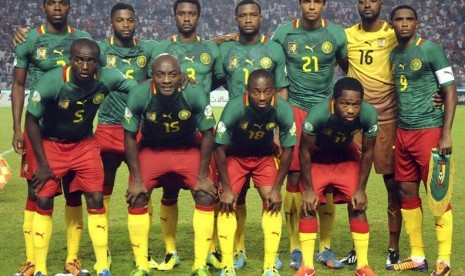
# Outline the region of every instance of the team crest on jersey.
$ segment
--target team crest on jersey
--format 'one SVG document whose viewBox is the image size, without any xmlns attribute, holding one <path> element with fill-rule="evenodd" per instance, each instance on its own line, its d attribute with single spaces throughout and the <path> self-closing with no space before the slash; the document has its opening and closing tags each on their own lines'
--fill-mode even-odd
<svg viewBox="0 0 465 276">
<path fill-rule="evenodd" d="M 240 123 L 240 127 L 242 130 L 246 130 L 248 127 L 249 122 L 247 121 L 243 121 Z"/>
<path fill-rule="evenodd" d="M 314 128 L 312 124 L 308 122 L 305 122 L 303 128 L 308 132 L 312 132 Z"/>
<path fill-rule="evenodd" d="M 32 98 L 31 98 L 34 103 L 39 103 L 41 101 L 41 97 L 39 92 L 38 91 L 34 91 L 33 96 L 32 94 Z"/>
<path fill-rule="evenodd" d="M 288 45 L 288 52 L 289 54 L 293 54 L 297 53 L 297 43 L 295 42 L 289 42 Z"/>
<path fill-rule="evenodd" d="M 234 69 L 237 68 L 237 63 L 238 65 L 237 58 L 236 56 L 232 56 L 234 57 L 229 57 L 229 67 L 230 69 Z"/>
<path fill-rule="evenodd" d="M 128 107 L 125 108 L 124 117 L 128 123 L 129 123 L 132 118 L 133 114 L 132 116 L 132 113 Z"/>
<path fill-rule="evenodd" d="M 59 107 L 63 109 L 68 109 L 70 101 L 68 100 L 60 100 L 58 104 Z"/>
<path fill-rule="evenodd" d="M 107 55 L 107 59 L 106 61 L 107 65 L 105 65 L 109 68 L 116 68 L 116 56 L 114 55 Z"/>
<path fill-rule="evenodd" d="M 211 60 L 211 58 L 209 54 L 207 53 L 202 53 L 200 57 L 200 61 L 204 64 L 206 65 L 210 64 Z"/>
<path fill-rule="evenodd" d="M 268 57 L 263 57 L 260 61 L 260 63 L 261 67 L 265 69 L 269 69 L 270 68 L 272 64 L 272 60 Z"/>
<path fill-rule="evenodd" d="M 191 112 L 187 110 L 182 110 L 178 113 L 178 117 L 181 119 L 179 120 L 188 120 L 191 116 Z"/>
<path fill-rule="evenodd" d="M 46 57 L 47 51 L 45 47 L 39 47 L 36 51 L 36 59 L 42 60 L 46 59 Z"/>
<path fill-rule="evenodd" d="M 322 51 L 327 54 L 331 53 L 333 49 L 333 44 L 332 46 L 331 42 L 324 42 L 322 46 Z"/>
<path fill-rule="evenodd" d="M 93 103 L 97 105 L 101 104 L 103 101 L 105 97 L 106 96 L 102 93 L 97 93 L 93 98 Z"/>
<path fill-rule="evenodd" d="M 218 124 L 217 129 L 217 133 L 219 137 L 220 139 L 221 137 L 226 131 L 226 127 L 223 121 L 220 121 Z"/>
<path fill-rule="evenodd" d="M 420 68 L 421 70 L 422 64 L 421 60 L 417 59 L 413 59 L 415 60 L 412 60 L 410 64 L 410 68 L 414 71 L 418 71 Z"/>
<path fill-rule="evenodd" d="M 139 56 L 138 58 L 137 56 L 136 63 L 139 67 L 145 67 L 147 63 L 147 58 L 144 56 Z"/>
<path fill-rule="evenodd" d="M 267 124 L 266 125 L 266 130 L 270 131 L 271 130 L 275 129 L 276 128 L 276 124 L 275 122 L 271 122 Z"/>
<path fill-rule="evenodd" d="M 146 116 L 147 120 L 154 122 L 155 122 L 157 118 L 156 113 L 157 112 L 146 112 Z"/>
<path fill-rule="evenodd" d="M 378 41 L 378 48 L 384 48 L 386 43 L 386 39 L 384 38 L 379 38 Z"/>
<path fill-rule="evenodd" d="M 292 136 L 296 136 L 296 134 L 297 130 L 296 125 L 294 121 L 293 124 L 290 130 L 289 131 L 291 135 Z"/>
<path fill-rule="evenodd" d="M 213 119 L 213 111 L 211 105 L 207 105 L 204 111 L 204 115 L 205 115 L 207 119 Z"/>
</svg>

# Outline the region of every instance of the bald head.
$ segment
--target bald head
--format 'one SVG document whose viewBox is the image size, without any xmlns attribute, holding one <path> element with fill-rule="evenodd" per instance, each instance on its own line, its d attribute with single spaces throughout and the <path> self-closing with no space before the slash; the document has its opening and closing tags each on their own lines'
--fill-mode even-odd
<svg viewBox="0 0 465 276">
<path fill-rule="evenodd" d="M 82 39 L 76 39 L 71 45 L 70 51 L 71 57 L 78 55 L 79 52 L 84 48 L 95 53 L 97 60 L 100 55 L 100 49 L 97 43 L 94 41 L 90 39 L 84 38 L 80 38 Z"/>
<path fill-rule="evenodd" d="M 173 56 L 168 54 L 163 54 L 156 57 L 152 65 L 152 75 L 154 84 L 157 92 L 164 96 L 170 96 L 179 90 L 181 84 L 182 76 L 180 69 L 180 64 L 178 60 Z"/>
</svg>

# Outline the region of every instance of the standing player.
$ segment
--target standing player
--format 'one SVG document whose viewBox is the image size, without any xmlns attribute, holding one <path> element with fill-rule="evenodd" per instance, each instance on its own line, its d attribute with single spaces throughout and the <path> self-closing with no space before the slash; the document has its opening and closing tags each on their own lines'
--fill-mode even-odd
<svg viewBox="0 0 465 276">
<path fill-rule="evenodd" d="M 102 193 L 103 187 L 103 169 L 101 163 L 99 146 L 92 135 L 93 122 L 99 106 L 109 92 L 115 89 L 126 91 L 137 84 L 133 81 L 129 81 L 117 70 L 98 67 L 99 47 L 94 41 L 87 39 L 77 39 L 72 43 L 70 52 L 71 58 L 71 66 L 63 68 L 57 68 L 44 75 L 35 88 L 28 104 L 26 118 L 26 128 L 33 149 L 36 156 L 31 169 L 34 173 L 32 180 L 37 194 L 37 204 L 33 222 L 32 230 L 34 234 L 34 249 L 36 265 L 35 276 L 47 275 L 46 260 L 52 232 L 52 218 L 54 197 L 62 192 L 59 179 L 72 170 L 75 175 L 69 185 L 69 192 L 82 192 L 86 199 L 88 214 L 88 226 L 97 261 L 96 268 L 98 275 L 106 276 L 111 275 L 108 269 L 108 260 L 107 255 L 108 243 L 107 221 Z"/>
<path fill-rule="evenodd" d="M 302 211 L 299 226 L 304 263 L 294 276 L 316 275 L 313 264 L 314 249 L 318 226 L 315 212 L 318 205 L 325 202 L 324 190 L 331 185 L 334 190 L 334 203 L 348 203 L 349 223 L 358 257 L 356 275 L 370 276 L 375 274 L 368 264 L 369 227 L 366 216 L 367 202 L 366 187 L 373 160 L 373 154 L 377 132 L 377 115 L 374 107 L 363 101 L 364 92 L 361 83 L 354 78 L 346 77 L 336 81 L 333 96 L 330 100 L 326 100 L 315 106 L 309 111 L 303 125 L 303 130 L 299 152 L 299 157 L 302 170 Z M 362 130 L 362 140 L 361 157 L 353 141 L 354 134 Z"/>
<path fill-rule="evenodd" d="M 392 65 L 396 90 L 399 103 L 399 119 L 395 155 L 395 179 L 400 182 L 402 211 L 406 232 L 409 238 L 411 253 L 410 257 L 398 264 L 393 265 L 388 269 L 397 270 L 405 270 L 428 271 L 428 265 L 425 258 L 423 238 L 423 215 L 419 190 L 419 185 L 421 180 L 426 183 L 429 170 L 429 164 L 433 148 L 437 148 L 439 155 L 447 155 L 452 153 L 452 145 L 451 132 L 457 101 L 457 93 L 452 69 L 443 49 L 437 45 L 416 35 L 419 25 L 417 13 L 411 6 L 402 5 L 394 8 L 391 14 L 391 20 L 399 45 L 391 53 L 390 57 Z M 450 259 L 452 246 L 453 222 L 451 206 L 450 203 L 442 215 L 434 217 L 438 244 L 438 257 L 435 271 L 430 275 L 451 275 L 451 269 Z M 444 98 L 444 110 L 435 107 L 431 102 L 431 96 L 439 90 Z"/>
<path fill-rule="evenodd" d="M 147 81 L 130 92 L 123 121 L 123 126 L 125 130 L 125 147 L 127 160 L 131 175 L 131 180 L 127 193 L 127 199 L 129 206 L 128 228 L 136 263 L 136 268 L 131 275 L 149 275 L 147 258 L 149 221 L 149 217 L 146 205 L 153 189 L 165 185 L 181 187 L 188 187 L 191 191 L 196 205 L 193 217 L 195 258 L 192 275 L 209 275 L 206 259 L 213 234 L 214 222 L 214 199 L 217 193 L 212 181 L 209 177 L 209 164 L 214 144 L 213 137 L 213 129 L 215 125 L 215 121 L 208 97 L 201 86 L 188 86 L 185 91 L 181 89 L 181 77 L 180 65 L 174 56 L 164 54 L 155 59 L 152 68 L 153 80 Z M 142 136 L 139 148 L 136 141 L 136 135 L 142 122 Z M 200 146 L 197 131 L 202 131 Z"/>
<path fill-rule="evenodd" d="M 178 35 L 173 35 L 170 39 L 163 41 L 152 54 L 152 58 L 164 53 L 168 53 L 175 56 L 180 63 L 182 72 L 192 79 L 198 82 L 196 86 L 201 86 L 208 97 L 211 91 L 212 82 L 212 78 L 221 79 L 224 75 L 220 58 L 219 50 L 215 43 L 204 40 L 197 34 L 196 30 L 201 11 L 201 7 L 198 0 L 176 0 L 173 6 L 174 17 L 178 31 Z M 179 189 L 163 186 L 163 194 L 160 206 L 160 223 L 166 248 L 166 255 L 163 262 L 158 265 L 158 270 L 171 270 L 176 266 L 180 264 L 180 259 L 176 249 L 176 233 L 178 214 L 177 197 L 178 199 Z"/>
<path fill-rule="evenodd" d="M 113 30 L 113 35 L 106 40 L 101 41 L 99 44 L 101 52 L 100 64 L 108 68 L 115 68 L 119 70 L 129 79 L 140 81 L 146 78 L 147 72 L 147 66 L 154 48 L 158 43 L 154 41 L 140 41 L 134 37 L 137 22 L 134 9 L 131 5 L 123 3 L 116 3 L 111 10 L 111 18 L 110 23 Z M 119 91 L 112 91 L 101 105 L 99 109 L 98 120 L 98 124 L 95 133 L 95 137 L 101 149 L 101 154 L 104 171 L 104 187 L 103 191 L 106 214 L 108 220 L 110 207 L 110 197 L 112 193 L 117 169 L 125 159 L 124 150 L 124 132 L 121 123 L 127 98 L 127 94 Z M 151 269 L 158 266 L 149 253 Z M 150 201 L 149 208 L 152 215 L 153 209 Z"/>
<path fill-rule="evenodd" d="M 316 104 L 329 98 L 332 92 L 333 80 L 335 66 L 337 62 L 342 68 L 346 68 L 346 60 L 347 42 L 343 28 L 321 18 L 327 0 L 298 0 L 301 11 L 301 17 L 277 28 L 272 39 L 278 42 L 283 48 L 286 55 L 286 65 L 289 82 L 288 95 L 289 101 L 293 107 L 297 130 L 298 142 L 299 144 L 302 123 L 308 111 Z M 301 266 L 302 258 L 298 227 L 301 196 L 298 185 L 300 174 L 300 169 L 298 157 L 298 144 L 294 149 L 294 157 L 290 167 L 287 180 L 286 193 L 284 200 L 284 210 L 286 214 L 286 222 L 290 243 L 291 259 L 290 266 L 296 270 Z M 336 260 L 333 252 L 330 248 L 330 241 L 335 215 L 335 209 L 331 199 L 327 204 L 320 206 L 318 210 L 322 231 L 320 231 L 320 252 L 317 257 L 319 261 L 332 268 L 342 268 L 342 264 Z"/>
<path fill-rule="evenodd" d="M 220 275 L 235 275 L 233 261 L 234 238 L 237 225 L 234 211 L 237 198 L 250 174 L 263 201 L 262 224 L 265 247 L 263 274 L 267 276 L 280 275 L 278 271 L 274 268 L 281 235 L 281 188 L 292 157 L 293 147 L 296 143 L 296 130 L 291 106 L 287 102 L 276 95 L 272 74 L 264 69 L 257 69 L 251 73 L 248 82 L 246 92 L 230 100 L 225 107 L 218 125 L 216 140 L 215 159 L 223 191 L 220 197 L 217 225 L 223 260 L 223 269 Z M 279 161 L 276 157 L 277 149 L 274 143 L 274 132 L 279 129 L 280 146 L 282 150 Z"/>
<path fill-rule="evenodd" d="M 57 0 L 43 0 L 43 7 L 46 19 L 45 23 L 29 32 L 27 37 L 23 43 L 17 45 L 15 49 L 15 65 L 11 95 L 14 133 L 13 138 L 13 149 L 22 156 L 21 176 L 27 179 L 28 185 L 28 195 L 24 215 L 23 231 L 25 240 L 26 254 L 27 259 L 19 270 L 17 274 L 27 276 L 33 275 L 35 266 L 32 225 L 33 220 L 36 209 L 36 195 L 31 181 L 32 173 L 30 164 L 35 157 L 25 132 L 24 137 L 21 128 L 22 111 L 24 106 L 26 77 L 28 77 L 30 91 L 34 91 L 40 78 L 48 71 L 54 68 L 64 66 L 69 63 L 69 51 L 71 43 L 76 39 L 85 37 L 90 38 L 89 34 L 73 28 L 67 25 L 67 20 L 70 9 L 69 1 Z M 67 247 L 68 253 L 65 269 L 72 273 L 81 271 L 81 266 L 77 258 L 80 237 L 82 229 L 82 206 L 73 204 L 70 199 L 65 208 L 65 218 L 67 226 L 67 232 L 71 232 L 73 238 L 69 238 Z"/>
<path fill-rule="evenodd" d="M 377 173 L 382 174 L 387 191 L 388 199 L 387 214 L 388 212 L 389 238 L 388 252 L 386 266 L 399 262 L 399 240 L 402 223 L 402 216 L 400 210 L 399 184 L 394 179 L 394 158 L 395 134 L 397 119 L 397 102 L 389 59 L 389 53 L 397 44 L 394 31 L 390 24 L 379 17 L 384 0 L 363 0 L 357 2 L 358 12 L 361 18 L 361 22 L 347 29 L 346 33 L 348 42 L 347 56 L 349 65 L 347 75 L 357 79 L 363 84 L 365 95 L 363 99 L 377 108 L 379 129 L 374 152 L 374 166 Z M 356 262 L 355 250 L 351 250 L 348 256 L 341 261 L 346 264 L 351 264 Z M 360 140 L 361 136 L 357 135 L 355 140 Z"/>
<path fill-rule="evenodd" d="M 228 90 L 230 99 L 242 95 L 245 90 L 249 76 L 253 71 L 262 68 L 272 73 L 279 94 L 287 95 L 287 87 L 289 84 L 286 77 L 285 68 L 285 56 L 280 45 L 274 41 L 268 39 L 268 37 L 260 33 L 260 27 L 262 18 L 260 5 L 255 0 L 242 0 L 235 6 L 235 13 L 239 31 L 239 40 L 226 42 L 220 44 L 220 50 L 222 57 L 223 68 L 225 73 L 226 86 Z M 243 190 L 237 199 L 235 212 L 237 220 L 237 226 L 235 242 L 235 268 L 242 268 L 246 261 L 244 236 L 245 232 L 246 209 L 245 198 L 249 184 L 245 184 Z M 282 265 L 281 261 L 276 259 L 278 268 Z"/>
</svg>

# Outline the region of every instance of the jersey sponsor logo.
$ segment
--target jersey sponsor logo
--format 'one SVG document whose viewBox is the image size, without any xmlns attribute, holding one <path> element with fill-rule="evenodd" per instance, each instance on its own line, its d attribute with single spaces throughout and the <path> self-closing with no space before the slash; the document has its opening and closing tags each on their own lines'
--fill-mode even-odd
<svg viewBox="0 0 465 276">
<path fill-rule="evenodd" d="M 270 131 L 276 128 L 276 124 L 275 122 L 271 122 L 267 124 L 266 127 L 267 130 Z"/>
<path fill-rule="evenodd" d="M 242 130 L 246 130 L 248 127 L 249 122 L 247 121 L 243 121 L 240 123 L 240 127 Z"/>
<path fill-rule="evenodd" d="M 146 116 L 147 120 L 154 122 L 155 122 L 157 118 L 156 113 L 157 112 L 146 112 Z"/>
<path fill-rule="evenodd" d="M 97 105 L 101 104 L 103 101 L 105 97 L 106 96 L 102 93 L 97 93 L 93 98 L 93 103 Z"/>
<path fill-rule="evenodd" d="M 270 68 L 272 64 L 272 60 L 268 57 L 263 57 L 260 61 L 260 63 L 261 67 L 265 69 L 269 69 Z"/>
<path fill-rule="evenodd" d="M 297 125 L 296 127 L 295 123 L 296 122 L 292 123 L 292 126 L 290 130 L 289 128 L 289 134 L 290 132 L 291 136 L 297 136 Z"/>
<path fill-rule="evenodd" d="M 53 52 L 55 54 L 59 54 L 57 55 L 63 56 L 63 54 L 64 50 L 62 49 L 61 51 L 56 49 L 54 49 Z"/>
<path fill-rule="evenodd" d="M 415 60 L 412 60 L 410 64 L 410 68 L 414 71 L 417 71 L 421 69 L 422 65 L 422 64 L 421 60 L 417 59 L 413 59 Z"/>
<path fill-rule="evenodd" d="M 190 57 L 186 56 L 185 55 L 184 60 L 185 60 L 189 61 L 193 63 L 194 63 L 194 60 L 195 56 Z"/>
<path fill-rule="evenodd" d="M 210 64 L 211 60 L 211 58 L 209 54 L 207 53 L 202 53 L 200 57 L 201 62 L 206 65 L 209 64 Z"/>
<path fill-rule="evenodd" d="M 313 54 L 315 46 L 315 45 L 312 46 L 306 45 L 305 44 L 304 48 L 310 50 Z"/>
<path fill-rule="evenodd" d="M 386 39 L 384 38 L 379 38 L 378 41 L 378 48 L 384 48 L 386 44 Z"/>
<path fill-rule="evenodd" d="M 34 92 L 31 99 L 32 99 L 33 103 L 35 103 L 35 104 L 40 102 L 41 101 L 41 97 L 39 92 L 37 90 L 35 91 Z"/>
<path fill-rule="evenodd" d="M 58 104 L 59 107 L 63 109 L 67 109 L 69 106 L 70 101 L 68 100 L 60 100 Z"/>
<path fill-rule="evenodd" d="M 116 56 L 114 55 L 107 55 L 107 59 L 106 63 L 107 63 L 106 67 L 111 68 L 116 68 Z"/>
<path fill-rule="evenodd" d="M 322 46 L 322 51 L 327 54 L 331 53 L 333 49 L 333 44 L 332 46 L 331 42 L 324 42 Z"/>
<path fill-rule="evenodd" d="M 207 119 L 213 119 L 213 111 L 211 105 L 208 105 L 205 107 L 204 114 L 205 115 Z"/>
<path fill-rule="evenodd" d="M 125 120 L 129 123 L 133 116 L 132 113 L 128 107 L 125 108 L 124 116 Z"/>
<path fill-rule="evenodd" d="M 221 137 L 226 131 L 227 130 L 225 125 L 223 121 L 220 121 L 218 124 L 217 129 L 217 133 L 219 137 L 220 139 Z"/>
<path fill-rule="evenodd" d="M 144 56 L 139 56 L 138 58 L 137 56 L 136 63 L 139 67 L 145 67 L 147 63 L 147 58 Z"/>
<path fill-rule="evenodd" d="M 312 124 L 308 122 L 305 122 L 303 127 L 304 127 L 305 130 L 309 132 L 312 132 L 314 128 Z"/>
<path fill-rule="evenodd" d="M 245 62 L 251 66 L 254 67 L 254 63 L 253 65 L 254 59 L 250 60 L 249 59 L 245 59 Z"/>
<path fill-rule="evenodd" d="M 191 112 L 187 110 L 181 110 L 178 114 L 179 119 L 182 120 L 188 120 L 191 116 Z"/>
<path fill-rule="evenodd" d="M 237 57 L 235 56 L 231 57 L 229 57 L 229 67 L 230 69 L 234 69 L 237 68 Z"/>
<path fill-rule="evenodd" d="M 296 54 L 297 52 L 297 43 L 295 42 L 289 42 L 288 45 L 288 54 Z"/>
<path fill-rule="evenodd" d="M 39 47 L 36 51 L 36 59 L 42 60 L 46 59 L 46 57 L 47 51 L 45 47 Z"/>
</svg>

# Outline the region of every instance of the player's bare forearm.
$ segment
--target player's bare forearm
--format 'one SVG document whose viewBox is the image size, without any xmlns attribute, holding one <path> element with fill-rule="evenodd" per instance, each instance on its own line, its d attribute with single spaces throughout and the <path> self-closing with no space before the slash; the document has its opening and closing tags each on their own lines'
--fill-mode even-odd
<svg viewBox="0 0 465 276">
<path fill-rule="evenodd" d="M 136 133 L 125 130 L 124 134 L 124 138 L 125 154 L 128 167 L 129 171 L 134 182 L 142 183 L 141 176 L 139 166 L 138 154 L 138 150 L 136 137 Z"/>
<path fill-rule="evenodd" d="M 457 98 L 457 90 L 455 85 L 451 85 L 441 89 L 441 94 L 445 95 L 444 110 L 444 121 L 443 126 L 442 133 L 439 146 L 439 154 L 443 155 L 452 153 L 452 144 L 451 131 L 455 114 L 456 107 L 458 99 Z"/>
<path fill-rule="evenodd" d="M 360 190 L 365 191 L 366 189 L 368 179 L 371 169 L 373 161 L 374 155 L 374 148 L 376 140 L 376 137 L 363 137 L 362 140 L 362 150 L 360 168 L 360 174 L 359 181 L 357 189 Z"/>
<path fill-rule="evenodd" d="M 313 185 L 311 177 L 311 151 L 315 144 L 316 140 L 316 136 L 311 136 L 307 134 L 303 133 L 302 134 L 300 142 L 299 155 L 299 160 L 301 171 L 300 171 L 304 186 L 305 190 L 313 191 Z"/>
<path fill-rule="evenodd" d="M 214 153 L 216 168 L 218 173 L 218 177 L 220 181 L 223 188 L 224 189 L 231 189 L 231 188 L 227 172 L 226 157 L 226 147 L 223 145 L 219 145 L 217 144 L 215 148 Z"/>
<path fill-rule="evenodd" d="M 48 166 L 48 164 L 45 153 L 43 147 L 41 134 L 39 125 L 38 120 L 39 119 L 27 111 L 26 114 L 25 127 L 32 147 L 37 160 L 40 166 Z"/>
<path fill-rule="evenodd" d="M 288 88 L 286 87 L 282 87 L 284 88 L 279 88 L 278 87 L 277 92 L 279 96 L 287 101 L 288 101 L 289 95 Z"/>
<path fill-rule="evenodd" d="M 283 148 L 281 153 L 279 166 L 276 179 L 273 188 L 276 190 L 280 191 L 287 173 L 288 173 L 289 168 L 293 155 L 293 147 L 285 147 L 287 148 Z"/>
<path fill-rule="evenodd" d="M 15 68 L 14 71 L 12 87 L 11 94 L 12 107 L 13 125 L 13 131 L 21 131 L 21 121 L 25 98 L 25 84 L 26 80 L 27 70 L 22 68 Z"/>
<path fill-rule="evenodd" d="M 214 144 L 214 140 L 213 129 L 208 129 L 210 130 L 203 131 L 202 134 L 201 144 L 200 151 L 201 156 L 199 170 L 198 174 L 198 178 L 204 178 L 208 177 L 209 171 L 209 166 L 212 155 Z"/>
</svg>

